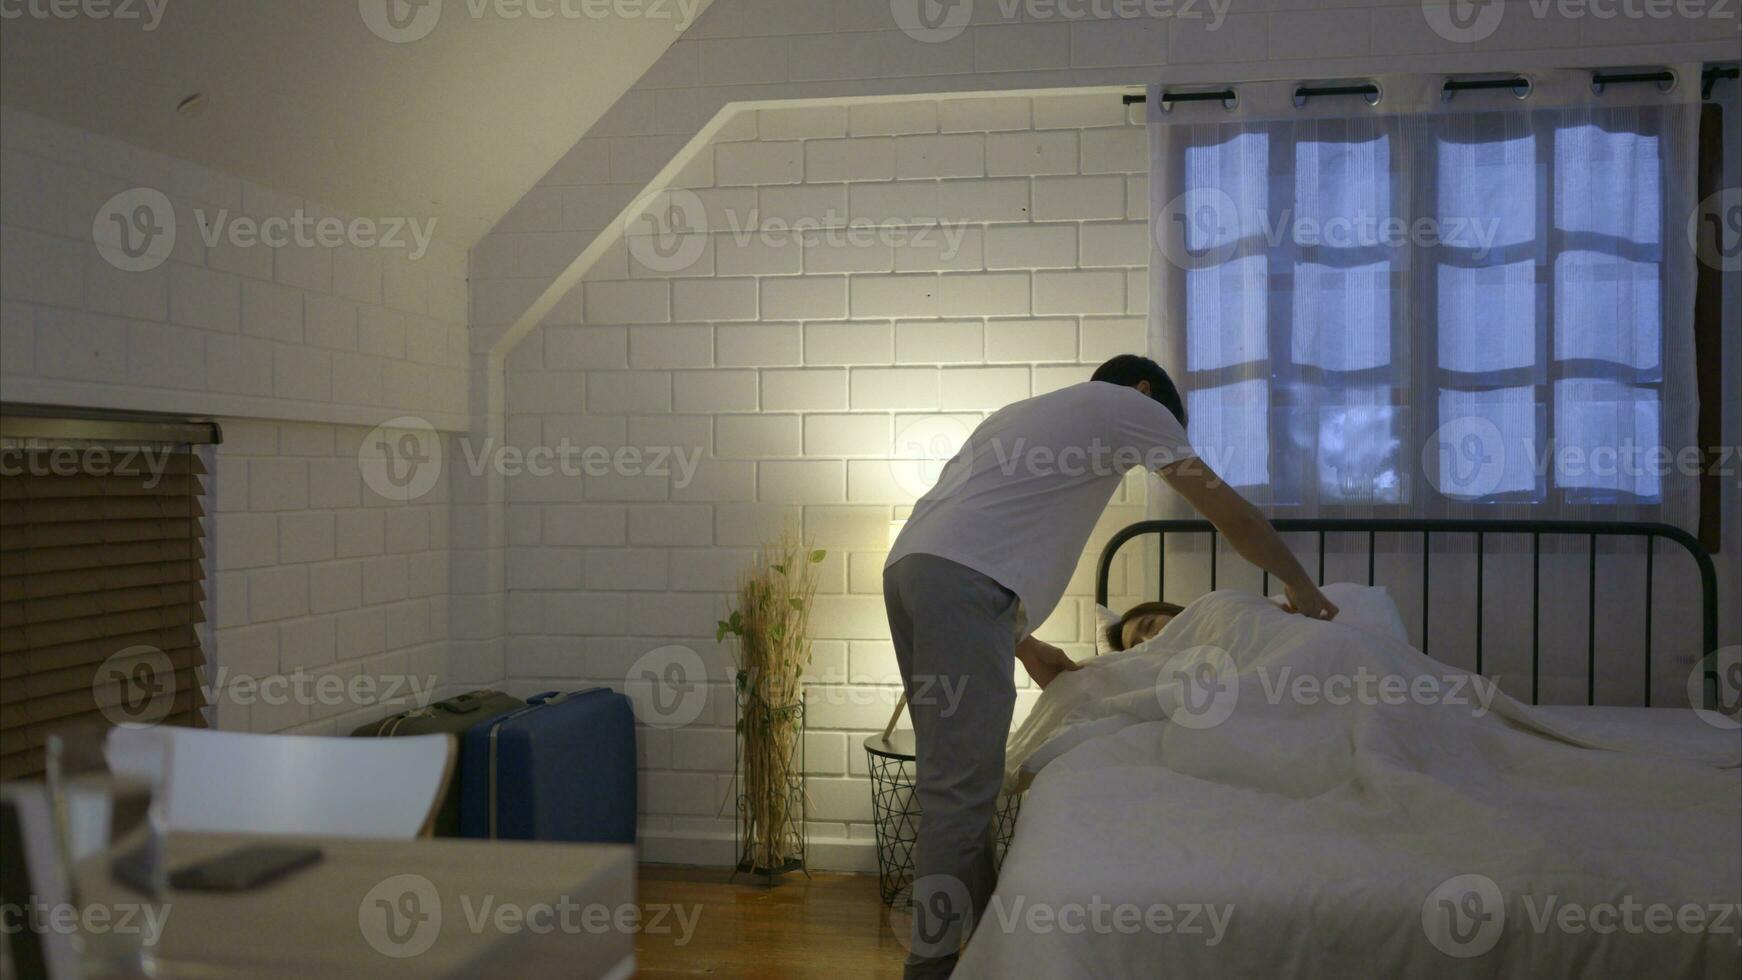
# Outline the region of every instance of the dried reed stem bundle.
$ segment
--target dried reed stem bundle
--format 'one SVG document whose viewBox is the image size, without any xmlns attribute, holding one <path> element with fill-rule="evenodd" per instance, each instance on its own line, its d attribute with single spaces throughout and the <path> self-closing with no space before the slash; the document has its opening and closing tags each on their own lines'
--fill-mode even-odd
<svg viewBox="0 0 1742 980">
<path fill-rule="evenodd" d="M 812 657 L 808 620 L 816 589 L 816 566 L 826 556 L 823 550 L 808 550 L 795 531 L 787 530 L 775 543 L 765 546 L 739 583 L 736 609 L 718 626 L 717 639 L 732 635 L 736 640 L 742 820 L 739 858 L 751 868 L 778 870 L 802 853 L 802 783 L 797 751 L 802 719 L 802 676 Z"/>
</svg>

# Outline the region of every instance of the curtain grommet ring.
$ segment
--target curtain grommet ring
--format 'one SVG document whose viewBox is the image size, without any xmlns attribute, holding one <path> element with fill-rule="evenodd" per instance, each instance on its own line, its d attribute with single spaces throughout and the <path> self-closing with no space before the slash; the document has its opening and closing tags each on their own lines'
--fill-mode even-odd
<svg viewBox="0 0 1742 980">
<path fill-rule="evenodd" d="M 1510 91 L 1517 100 L 1523 101 L 1529 98 L 1534 90 L 1534 83 L 1528 76 L 1520 75 L 1516 83 L 1511 87 Z"/>
<path fill-rule="evenodd" d="M 1237 109 L 1239 102 L 1238 89 L 1230 89 L 1230 93 L 1228 97 L 1220 101 L 1225 111 L 1232 112 Z"/>
<path fill-rule="evenodd" d="M 1383 84 L 1376 79 L 1371 82 L 1373 90 L 1362 96 L 1363 99 L 1369 107 L 1377 107 L 1381 104 L 1383 97 Z"/>
</svg>

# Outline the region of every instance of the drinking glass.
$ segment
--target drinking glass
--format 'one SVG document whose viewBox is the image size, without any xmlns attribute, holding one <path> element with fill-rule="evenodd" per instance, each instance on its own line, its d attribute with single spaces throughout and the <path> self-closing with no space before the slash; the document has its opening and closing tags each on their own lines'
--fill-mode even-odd
<svg viewBox="0 0 1742 980">
<path fill-rule="evenodd" d="M 82 728 L 49 735 L 46 740 L 46 776 L 57 849 L 75 925 L 72 939 L 88 978 L 158 977 L 155 928 L 165 922 L 166 871 L 164 867 L 171 743 L 167 733 L 150 729 L 134 730 L 124 740 L 110 740 L 108 729 Z M 126 890 L 110 888 L 105 876 Z"/>
</svg>

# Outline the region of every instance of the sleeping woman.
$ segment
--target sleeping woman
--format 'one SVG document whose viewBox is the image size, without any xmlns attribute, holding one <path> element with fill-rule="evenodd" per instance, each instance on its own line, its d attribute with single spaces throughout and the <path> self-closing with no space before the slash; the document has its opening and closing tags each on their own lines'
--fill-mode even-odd
<svg viewBox="0 0 1742 980">
<path fill-rule="evenodd" d="M 1146 601 L 1133 606 L 1105 630 L 1105 641 L 1112 651 L 1126 651 L 1156 636 L 1176 615 L 1182 613 L 1184 608 L 1176 604 L 1162 601 Z"/>
</svg>

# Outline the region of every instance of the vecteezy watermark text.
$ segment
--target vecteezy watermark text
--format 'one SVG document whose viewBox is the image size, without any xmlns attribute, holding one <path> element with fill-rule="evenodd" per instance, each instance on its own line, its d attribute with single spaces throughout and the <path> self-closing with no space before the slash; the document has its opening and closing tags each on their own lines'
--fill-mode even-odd
<svg viewBox="0 0 1742 980">
<path fill-rule="evenodd" d="M 451 5 L 475 21 L 485 19 L 546 21 L 557 20 L 626 20 L 671 21 L 674 31 L 681 32 L 694 22 L 701 5 L 700 0 L 465 0 Z M 445 7 L 443 0 L 358 0 L 359 14 L 370 32 L 389 43 L 411 43 L 427 37 L 437 27 Z"/>
<path fill-rule="evenodd" d="M 632 934 L 675 936 L 673 944 L 680 947 L 692 941 L 700 917 L 702 906 L 661 903 L 581 903 L 564 894 L 554 902 L 516 903 L 490 895 L 460 894 L 457 899 L 465 929 L 476 936 L 489 932 L 510 935 L 521 933 L 579 935 Z M 385 878 L 370 889 L 358 903 L 358 926 L 366 942 L 380 954 L 394 958 L 407 958 L 428 951 L 441 936 L 445 904 L 433 880 L 420 874 L 407 873 Z"/>
<path fill-rule="evenodd" d="M 995 466 L 1005 475 L 1086 477 L 1091 476 L 1122 476 L 1138 466 L 1154 471 L 1193 457 L 1202 461 L 1212 482 L 1219 481 L 1218 473 L 1226 472 L 1243 449 L 1239 446 L 1201 446 L 1189 458 L 1164 447 L 1116 446 L 1098 438 L 1084 444 L 1051 445 L 1034 443 L 1022 437 L 1008 440 L 995 436 L 974 451 L 989 450 Z M 956 415 L 920 415 L 899 427 L 894 442 L 895 455 L 889 460 L 891 476 L 900 487 L 917 497 L 930 493 L 938 497 L 959 491 L 972 472 L 965 453 L 973 430 Z"/>
<path fill-rule="evenodd" d="M 228 245 L 235 248 L 298 248 L 404 250 L 411 261 L 423 258 L 432 243 L 438 219 L 401 216 L 343 218 L 336 215 L 312 215 L 299 208 L 289 213 L 262 217 L 194 208 L 190 213 L 206 248 Z M 113 267 L 129 272 L 145 272 L 162 265 L 174 251 L 181 222 L 169 196 L 152 187 L 135 187 L 120 192 L 107 199 L 92 219 L 92 239 L 100 255 Z"/>
<path fill-rule="evenodd" d="M 1297 671 L 1286 664 L 1273 673 L 1266 665 L 1256 671 L 1266 698 L 1273 705 L 1285 702 L 1302 705 L 1324 704 L 1338 707 L 1356 704 L 1364 706 L 1397 706 L 1407 704 L 1433 704 L 1468 707 L 1474 717 L 1486 716 L 1499 694 L 1499 684 L 1480 674 L 1450 673 L 1442 677 L 1429 674 L 1406 675 L 1379 673 L 1360 666 L 1353 673 L 1322 675 Z"/>
<path fill-rule="evenodd" d="M 1175 266 L 1192 271 L 1228 262 L 1246 241 L 1273 250 L 1286 244 L 1298 249 L 1327 247 L 1337 249 L 1421 249 L 1448 248 L 1460 250 L 1479 260 L 1492 253 L 1501 232 L 1501 218 L 1489 216 L 1434 215 L 1409 218 L 1357 209 L 1351 214 L 1302 214 L 1289 207 L 1280 211 L 1239 205 L 1230 194 L 1214 186 L 1186 189 L 1169 201 L 1156 217 L 1151 230 L 1157 249 Z"/>
<path fill-rule="evenodd" d="M 721 233 L 739 248 L 754 243 L 765 248 L 846 249 L 907 248 L 928 250 L 944 261 L 957 257 L 970 227 L 968 223 L 927 215 L 848 216 L 831 208 L 813 216 L 766 215 L 759 209 L 719 208 L 712 214 L 700 195 L 688 189 L 672 188 L 651 193 L 626 210 L 620 224 L 632 257 L 642 266 L 654 272 L 679 273 L 694 266 L 705 255 L 709 234 Z"/>
<path fill-rule="evenodd" d="M 143 489 L 154 489 L 161 483 L 173 451 L 170 446 L 116 446 L 92 444 L 83 446 L 61 445 L 28 450 L 16 448 L 0 449 L 0 475 L 11 477 L 25 475 L 40 477 L 108 476 L 138 477 Z"/>
<path fill-rule="evenodd" d="M 1174 724 L 1193 729 L 1212 729 L 1231 718 L 1242 699 L 1255 694 L 1269 705 L 1390 707 L 1417 705 L 1464 709 L 1473 717 L 1486 717 L 1500 694 L 1498 682 L 1484 676 L 1452 670 L 1439 675 L 1424 673 L 1403 674 L 1374 671 L 1362 665 L 1351 672 L 1302 670 L 1288 664 L 1275 669 L 1267 663 L 1242 673 L 1231 654 L 1217 647 L 1206 645 L 1173 652 L 1157 673 L 1153 690 L 1162 711 Z M 1255 678 L 1255 686 L 1243 683 L 1247 678 Z"/>
<path fill-rule="evenodd" d="M 287 214 L 258 218 L 246 215 L 233 215 L 225 208 L 211 214 L 195 208 L 194 215 L 205 245 L 214 248 L 225 242 L 238 249 L 264 245 L 271 248 L 296 247 L 409 249 L 406 256 L 415 261 L 425 255 L 434 235 L 437 219 L 432 217 L 426 221 L 413 217 L 346 218 L 330 215 L 310 215 L 299 208 Z"/>
<path fill-rule="evenodd" d="M 1025 438 L 1019 437 L 1009 442 L 995 437 L 990 443 L 998 467 L 1007 477 L 1020 472 L 1031 475 L 1091 476 L 1120 475 L 1140 466 L 1148 470 L 1157 470 L 1189 458 L 1164 447 L 1155 447 L 1145 450 L 1129 445 L 1113 446 L 1097 438 L 1086 445 L 1051 446 L 1031 444 Z"/>
<path fill-rule="evenodd" d="M 1234 906 L 1199 903 L 1112 903 L 1095 894 L 1086 902 L 1051 903 L 1030 901 L 1020 895 L 1010 898 L 995 893 L 990 902 L 991 917 L 982 919 L 982 925 L 993 923 L 1006 934 L 1022 931 L 1030 934 L 1099 935 L 1130 935 L 1142 933 L 1197 937 L 1208 947 L 1221 944 L 1234 913 Z"/>
<path fill-rule="evenodd" d="M 1446 40 L 1462 44 L 1472 44 L 1485 40 L 1499 29 L 1511 10 L 1519 11 L 1515 16 L 1527 16 L 1534 20 L 1576 21 L 1586 19 L 1602 21 L 1738 20 L 1738 12 L 1733 0 L 1529 0 L 1525 4 L 1508 3 L 1503 0 L 1420 0 L 1424 18 L 1435 33 Z"/>
<path fill-rule="evenodd" d="M 1644 901 L 1628 893 L 1613 901 L 1589 902 L 1575 900 L 1556 893 L 1508 895 L 1494 879 L 1478 872 L 1446 878 L 1429 892 L 1421 906 L 1421 927 L 1432 945 L 1446 955 L 1463 960 L 1484 955 L 1496 946 L 1509 925 L 1522 925 L 1534 934 L 1664 936 L 1673 934 L 1737 936 L 1742 945 L 1742 903 L 1711 903 Z"/>
<path fill-rule="evenodd" d="M 1553 438 L 1538 440 L 1534 433 L 1509 437 L 1495 420 L 1481 414 L 1465 414 L 1448 419 L 1423 443 L 1422 466 L 1433 488 L 1445 495 L 1469 499 L 1485 497 L 1495 493 L 1531 489 L 1553 477 L 1557 485 L 1599 488 L 1621 485 L 1654 494 L 1661 481 L 1671 477 L 1699 478 L 1708 476 L 1733 480 L 1742 474 L 1742 449 L 1734 445 L 1699 446 L 1693 445 L 1670 446 L 1627 436 L 1605 444 L 1583 445 Z"/>
<path fill-rule="evenodd" d="M 889 0 L 890 11 L 897 27 L 911 38 L 924 43 L 943 43 L 956 38 L 972 23 L 1039 21 L 1068 23 L 1090 21 L 1175 19 L 1182 20 L 1209 20 L 1206 31 L 1218 31 L 1232 5 L 1232 0 L 978 0 L 978 8 L 984 16 L 975 19 L 976 0 Z"/>
<path fill-rule="evenodd" d="M 440 681 L 438 675 L 368 675 L 312 674 L 299 669 L 283 674 L 260 677 L 219 667 L 211 684 L 202 685 L 208 703 L 283 705 L 296 704 L 325 707 L 376 706 L 423 708 L 428 705 Z"/>
<path fill-rule="evenodd" d="M 67 902 L 50 902 L 32 894 L 27 901 L 0 903 L 0 932 L 10 937 L 26 931 L 42 935 L 139 935 L 141 947 L 151 948 L 158 944 L 171 911 L 171 904 L 127 903 L 75 905 Z"/>
<path fill-rule="evenodd" d="M 565 436 L 552 443 L 529 446 L 506 445 L 490 435 L 478 441 L 463 435 L 457 438 L 460 458 L 466 471 L 475 478 L 491 473 L 506 477 L 565 478 L 643 477 L 670 480 L 672 488 L 683 489 L 694 480 L 704 450 L 702 446 L 578 444 Z M 384 499 L 407 502 L 423 497 L 436 487 L 449 452 L 442 436 L 426 419 L 402 415 L 377 425 L 364 436 L 356 456 L 365 485 Z"/>
<path fill-rule="evenodd" d="M 675 477 L 673 485 L 679 488 L 687 486 L 694 476 L 702 451 L 702 447 L 656 446 L 620 446 L 578 445 L 565 438 L 552 445 L 520 447 L 497 444 L 487 437 L 476 449 L 470 440 L 461 439 L 461 447 L 470 473 L 477 477 L 488 470 L 506 476 L 528 475 L 535 476 L 600 477 L 610 475 L 635 475 Z"/>
<path fill-rule="evenodd" d="M 142 32 L 152 32 L 161 24 L 169 0 L 0 0 L 0 19 L 74 20 L 79 19 L 124 22 L 138 22 Z"/>
<path fill-rule="evenodd" d="M 103 716 L 113 724 L 139 726 L 160 723 L 174 711 L 179 695 L 198 689 L 207 704 L 332 707 L 426 707 L 441 681 L 437 675 L 310 673 L 298 668 L 283 674 L 258 675 L 219 666 L 206 681 L 193 685 L 181 683 L 174 661 L 161 648 L 135 644 L 105 658 L 92 676 L 92 695 Z"/>
</svg>

